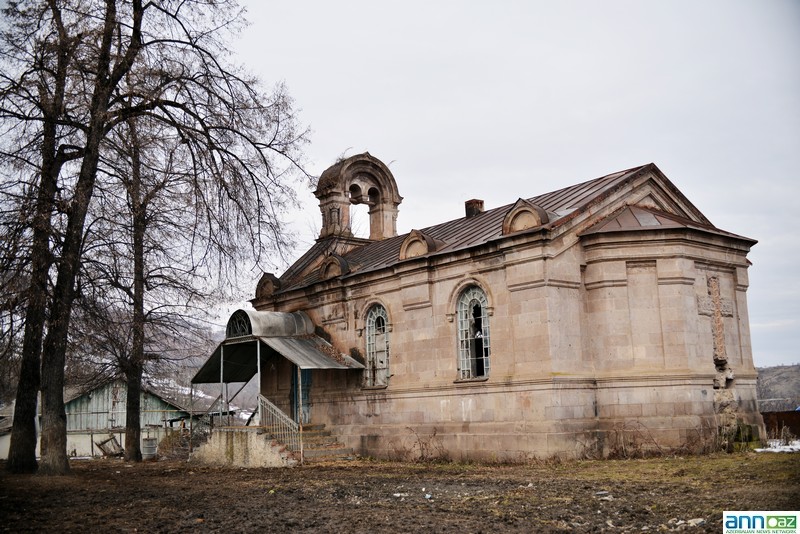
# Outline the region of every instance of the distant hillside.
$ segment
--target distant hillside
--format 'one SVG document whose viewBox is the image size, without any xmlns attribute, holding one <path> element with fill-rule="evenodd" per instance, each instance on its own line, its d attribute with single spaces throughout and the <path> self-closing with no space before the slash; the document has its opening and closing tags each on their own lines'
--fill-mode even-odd
<svg viewBox="0 0 800 534">
<path fill-rule="evenodd" d="M 800 404 L 800 364 L 793 365 L 757 368 L 759 376 L 758 381 L 758 393 L 760 404 L 760 412 L 795 410 Z"/>
</svg>

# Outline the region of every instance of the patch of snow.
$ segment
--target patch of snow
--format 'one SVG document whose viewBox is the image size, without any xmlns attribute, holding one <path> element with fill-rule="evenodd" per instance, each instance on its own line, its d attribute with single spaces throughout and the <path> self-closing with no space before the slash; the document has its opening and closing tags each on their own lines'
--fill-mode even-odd
<svg viewBox="0 0 800 534">
<path fill-rule="evenodd" d="M 188 387 L 184 386 L 180 384 L 172 378 L 151 378 L 147 381 L 157 388 L 163 391 L 189 396 L 192 390 Z M 205 398 L 215 398 L 195 387 L 193 394 L 196 399 Z"/>
<path fill-rule="evenodd" d="M 781 440 L 768 440 L 768 448 L 753 449 L 757 452 L 800 452 L 800 440 L 796 440 L 791 442 L 787 445 L 781 445 Z"/>
</svg>

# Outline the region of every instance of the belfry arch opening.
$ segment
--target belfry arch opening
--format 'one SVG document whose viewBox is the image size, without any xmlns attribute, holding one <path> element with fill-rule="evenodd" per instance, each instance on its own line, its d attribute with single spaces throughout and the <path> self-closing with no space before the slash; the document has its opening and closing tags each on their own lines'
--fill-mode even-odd
<svg viewBox="0 0 800 534">
<path fill-rule="evenodd" d="M 348 194 L 350 202 L 349 211 L 349 227 L 351 234 L 355 237 L 369 239 L 371 235 L 371 213 L 372 207 L 376 205 L 379 198 L 379 194 L 376 188 L 370 188 L 366 196 L 359 184 L 354 183 L 349 186 Z"/>
<path fill-rule="evenodd" d="M 350 232 L 355 237 L 369 239 L 371 234 L 371 226 L 369 210 L 369 206 L 362 204 L 352 204 L 349 208 Z"/>
</svg>

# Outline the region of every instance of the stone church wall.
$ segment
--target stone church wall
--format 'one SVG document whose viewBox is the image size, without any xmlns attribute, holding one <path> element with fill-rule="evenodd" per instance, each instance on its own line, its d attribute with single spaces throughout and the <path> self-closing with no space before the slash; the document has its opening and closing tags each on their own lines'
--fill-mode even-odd
<svg viewBox="0 0 800 534">
<path fill-rule="evenodd" d="M 715 370 L 710 318 L 696 313 L 697 304 L 705 299 L 707 272 L 717 272 L 725 302 L 736 300 L 735 289 L 744 290 L 747 282 L 735 284 L 736 269 L 696 268 L 691 251 L 644 243 L 621 258 L 600 247 L 586 255 L 578 243 L 554 258 L 545 259 L 539 246 L 502 254 L 495 251 L 430 267 L 421 262 L 401 266 L 395 275 L 367 277 L 356 285 L 323 292 L 317 307 L 306 310 L 341 352 L 364 355 L 364 319 L 370 305 L 380 303 L 388 310 L 390 325 L 390 376 L 387 388 L 363 389 L 359 372 L 314 371 L 311 399 L 313 421 L 332 426 L 341 440 L 362 454 L 385 457 L 441 453 L 456 459 L 476 458 L 494 460 L 556 455 L 583 455 L 596 450 L 608 453 L 623 434 L 659 447 L 679 447 L 721 417 L 714 387 Z M 480 284 L 489 298 L 492 351 L 489 379 L 457 382 L 455 298 L 463 286 Z M 739 332 L 741 318 L 725 317 L 724 334 L 730 362 L 743 376 L 730 402 L 744 405 L 755 398 L 749 345 Z"/>
<path fill-rule="evenodd" d="M 764 428 L 755 406 L 755 371 L 752 360 L 746 302 L 748 251 L 754 241 L 718 232 L 663 178 L 648 170 L 573 213 L 567 210 L 557 226 L 537 232 L 515 231 L 463 250 L 426 255 L 428 244 L 417 242 L 421 256 L 399 256 L 394 264 L 373 271 L 330 277 L 263 303 L 276 311 L 305 311 L 337 350 L 363 360 L 366 351 L 365 320 L 370 307 L 378 303 L 388 311 L 389 361 L 387 386 L 364 388 L 361 371 L 313 371 L 311 421 L 330 425 L 340 439 L 362 454 L 384 457 L 439 454 L 456 459 L 517 460 L 529 456 L 608 454 L 620 445 L 638 441 L 646 448 L 677 448 L 716 428 L 735 429 L 744 422 L 757 432 Z M 481 287 L 487 298 L 491 345 L 489 377 L 458 381 L 458 295 L 472 284 Z M 634 205 L 656 210 L 665 215 L 689 214 L 698 220 L 686 224 L 676 221 L 624 230 L 591 231 L 592 226 Z M 363 201 L 348 188 L 347 160 L 325 172 L 317 194 L 322 207 Z M 373 182 L 390 193 L 379 211 L 394 217 L 400 198 L 388 169 L 382 169 Z M 264 393 L 287 405 L 289 392 L 278 383 L 262 383 Z M 324 228 L 320 238 L 330 238 L 342 230 L 332 223 Z M 395 236 L 386 223 L 380 227 L 381 239 Z M 334 195 L 335 178 L 341 180 L 339 196 Z M 352 160 L 375 162 L 368 154 Z"/>
</svg>

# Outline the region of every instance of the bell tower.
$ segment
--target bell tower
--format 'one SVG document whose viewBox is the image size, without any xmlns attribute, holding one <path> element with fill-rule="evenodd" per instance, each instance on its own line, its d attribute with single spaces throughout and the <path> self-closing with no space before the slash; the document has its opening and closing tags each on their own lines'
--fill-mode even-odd
<svg viewBox="0 0 800 534">
<path fill-rule="evenodd" d="M 369 208 L 370 240 L 383 240 L 397 235 L 396 224 L 399 205 L 402 201 L 395 179 L 387 166 L 367 152 L 362 154 L 355 155 L 338 162 L 324 171 L 320 177 L 317 188 L 314 193 L 319 200 L 322 219 L 320 238 L 334 236 L 353 237 L 350 219 L 350 205 L 366 204 Z"/>
</svg>

